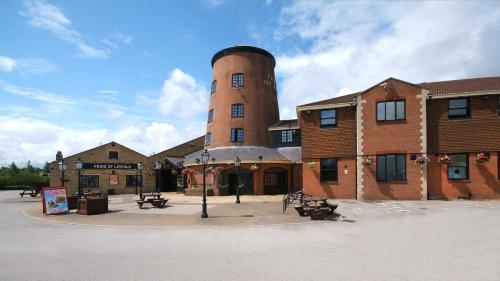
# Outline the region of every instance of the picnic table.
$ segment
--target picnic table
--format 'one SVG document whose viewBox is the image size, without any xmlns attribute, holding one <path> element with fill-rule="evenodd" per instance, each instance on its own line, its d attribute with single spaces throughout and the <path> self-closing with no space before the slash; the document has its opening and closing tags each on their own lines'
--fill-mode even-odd
<svg viewBox="0 0 500 281">
<path fill-rule="evenodd" d="M 23 198 L 23 196 L 27 194 L 31 196 L 31 197 L 35 197 L 40 193 L 39 189 L 35 188 L 27 188 L 23 189 L 23 191 L 19 193 L 21 198 Z"/>
<path fill-rule="evenodd" d="M 326 197 L 317 197 L 310 196 L 306 197 L 303 197 L 301 201 L 301 205 L 297 206 L 294 206 L 296 210 L 300 216 L 310 216 L 314 220 L 321 220 L 326 218 L 332 215 L 334 211 L 338 206 L 337 204 L 332 204 L 328 203 Z"/>
<path fill-rule="evenodd" d="M 150 193 L 143 193 L 139 200 L 136 201 L 139 206 L 140 209 L 142 209 L 143 204 L 148 203 L 152 205 L 154 207 L 163 208 L 166 204 L 168 201 L 168 199 L 164 198 L 161 197 L 161 193 L 157 192 L 152 192 Z"/>
</svg>

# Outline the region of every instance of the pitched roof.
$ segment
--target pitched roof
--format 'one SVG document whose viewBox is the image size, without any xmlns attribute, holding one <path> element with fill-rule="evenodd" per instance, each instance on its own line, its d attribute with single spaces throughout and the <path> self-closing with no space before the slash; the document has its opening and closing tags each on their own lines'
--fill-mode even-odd
<svg viewBox="0 0 500 281">
<path fill-rule="evenodd" d="M 353 97 L 360 95 L 385 82 L 389 80 L 394 80 L 418 87 L 428 89 L 430 92 L 430 96 L 435 95 L 454 94 L 474 92 L 500 91 L 500 76 L 495 77 L 474 78 L 455 80 L 430 82 L 426 82 L 418 84 L 415 84 L 395 78 L 391 77 L 363 91 L 347 95 L 324 100 L 298 106 L 297 108 L 313 106 L 330 105 L 348 103 L 352 102 Z"/>
<path fill-rule="evenodd" d="M 63 160 L 71 157 L 80 156 L 91 151 L 93 151 L 99 149 L 100 149 L 111 144 L 114 148 L 114 146 L 119 146 L 123 148 L 124 149 L 143 157 L 148 157 L 143 154 L 125 146 L 121 144 L 114 141 L 112 141 L 95 147 L 76 153 L 72 154 L 68 156 L 64 156 Z M 52 161 L 55 162 L 57 161 Z"/>
<path fill-rule="evenodd" d="M 337 97 L 320 101 L 315 102 L 307 104 L 301 105 L 299 107 L 311 106 L 324 105 L 333 104 L 348 103 L 353 101 L 353 97 L 354 97 L 360 94 L 360 92 L 356 93 L 355 93 Z"/>
<path fill-rule="evenodd" d="M 293 129 L 297 129 L 301 128 L 299 126 L 298 119 L 292 119 L 288 120 L 281 120 L 277 123 L 273 125 L 268 128 L 270 131 L 279 130 Z"/>
<path fill-rule="evenodd" d="M 168 149 L 153 155 L 149 158 L 154 158 L 159 156 L 163 158 L 170 157 L 176 157 L 181 158 L 189 154 L 202 149 L 204 148 L 204 142 L 205 136 L 201 136 L 199 137 Z"/>
<path fill-rule="evenodd" d="M 429 90 L 431 95 L 437 95 L 457 93 L 478 92 L 500 90 L 500 76 L 492 77 L 476 78 L 444 81 L 430 82 L 419 83 L 420 86 Z"/>
<path fill-rule="evenodd" d="M 281 153 L 277 149 L 257 146 L 233 146 L 231 147 L 220 147 L 207 149 L 210 155 L 210 158 L 215 158 L 214 164 L 229 163 L 234 163 L 234 160 L 237 156 L 241 159 L 242 163 L 264 163 L 268 162 L 275 163 L 292 163 L 297 160 L 289 158 L 291 153 Z M 184 166 L 196 165 L 200 163 L 195 160 L 200 158 L 202 150 L 190 154 L 185 157 Z M 263 156 L 261 161 L 258 156 Z M 302 155 L 299 153 L 295 153 L 295 155 Z"/>
</svg>

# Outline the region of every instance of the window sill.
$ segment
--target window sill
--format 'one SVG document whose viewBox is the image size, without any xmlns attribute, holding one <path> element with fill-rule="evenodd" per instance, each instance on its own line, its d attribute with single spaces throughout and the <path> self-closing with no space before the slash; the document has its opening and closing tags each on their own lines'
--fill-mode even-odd
<svg viewBox="0 0 500 281">
<path fill-rule="evenodd" d="M 378 120 L 376 121 L 378 125 L 389 124 L 408 123 L 406 119 L 399 119 L 397 120 Z"/>
<path fill-rule="evenodd" d="M 321 181 L 320 179 L 320 184 L 325 185 L 331 185 L 333 184 L 336 185 L 340 183 L 337 181 L 330 180 L 332 181 L 325 180 Z"/>
<path fill-rule="evenodd" d="M 453 121 L 462 121 L 471 120 L 473 119 L 469 116 L 465 117 L 448 117 L 448 120 Z"/>
<path fill-rule="evenodd" d="M 451 182 L 458 182 L 469 183 L 471 182 L 470 179 L 449 179 L 448 177 L 448 181 Z"/>
<path fill-rule="evenodd" d="M 321 126 L 320 124 L 320 129 L 330 129 L 337 128 L 337 125 L 325 126 Z"/>
<path fill-rule="evenodd" d="M 406 181 L 377 181 L 378 184 L 407 184 L 409 183 L 405 180 Z"/>
</svg>

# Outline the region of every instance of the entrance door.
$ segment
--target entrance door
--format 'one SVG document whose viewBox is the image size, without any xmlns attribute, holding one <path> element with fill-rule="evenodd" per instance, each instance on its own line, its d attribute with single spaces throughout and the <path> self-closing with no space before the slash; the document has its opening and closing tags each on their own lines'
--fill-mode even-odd
<svg viewBox="0 0 500 281">
<path fill-rule="evenodd" d="M 243 170 L 239 170 L 238 175 L 234 169 L 223 171 L 220 177 L 219 188 L 220 195 L 236 195 L 236 188 L 238 184 L 238 178 L 240 183 L 239 191 L 240 195 L 253 195 L 253 175 L 251 171 Z"/>
<path fill-rule="evenodd" d="M 287 171 L 270 171 L 264 173 L 264 194 L 269 195 L 284 194 L 288 193 L 288 175 Z"/>
</svg>

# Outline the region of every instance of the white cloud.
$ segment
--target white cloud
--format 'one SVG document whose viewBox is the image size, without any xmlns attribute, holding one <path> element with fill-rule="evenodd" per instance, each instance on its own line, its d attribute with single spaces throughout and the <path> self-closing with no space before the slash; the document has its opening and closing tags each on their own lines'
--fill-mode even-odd
<svg viewBox="0 0 500 281">
<path fill-rule="evenodd" d="M 201 135 L 198 131 L 194 130 L 190 123 L 186 128 L 178 129 L 171 124 L 160 122 L 145 123 L 137 121 L 125 122 L 122 126 L 115 130 L 102 129 L 80 130 L 64 127 L 38 119 L 20 116 L 0 116 L 0 162 L 0 166 L 6 166 L 13 162 L 23 166 L 30 159 L 34 165 L 42 166 L 45 161 L 50 162 L 55 160 L 56 151 L 62 151 L 66 157 L 114 140 L 119 143 L 146 155 L 150 155 L 154 152 L 159 152 Z"/>
<path fill-rule="evenodd" d="M 113 36 L 115 40 L 117 40 L 123 43 L 130 44 L 133 42 L 133 37 L 129 35 L 121 33 L 122 32 L 115 32 Z"/>
<path fill-rule="evenodd" d="M 14 70 L 17 62 L 13 59 L 8 57 L 0 56 L 0 70 L 2 70 L 4 72 L 10 72 Z"/>
<path fill-rule="evenodd" d="M 0 80 L 0 90 L 19 96 L 21 96 L 51 104 L 66 105 L 75 105 L 74 101 L 71 100 L 65 97 L 48 92 L 43 91 L 36 89 L 20 87 L 12 84 L 10 84 Z"/>
<path fill-rule="evenodd" d="M 416 83 L 426 81 L 432 81 L 470 77 L 499 75 L 500 71 L 498 46 L 500 46 L 500 7 L 493 2 L 362 2 L 340 1 L 336 2 L 298 1 L 282 9 L 279 20 L 280 25 L 275 34 L 275 40 L 298 39 L 311 46 L 304 51 L 285 53 L 277 56 L 277 74 L 281 78 L 280 103 L 282 111 L 304 103 L 330 98 L 335 96 L 365 89 L 378 82 L 391 76 Z"/>
<path fill-rule="evenodd" d="M 24 75 L 32 75 L 30 74 L 38 75 L 42 75 L 49 72 L 56 70 L 56 66 L 44 59 L 36 58 L 23 58 L 15 59 L 10 57 L 0 56 L 0 71 L 4 72 L 9 73 L 15 70 Z"/>
<path fill-rule="evenodd" d="M 203 4 L 204 3 L 207 5 L 215 7 L 225 4 L 225 1 L 223 0 L 203 0 Z"/>
<path fill-rule="evenodd" d="M 166 117 L 169 117 L 177 119 L 196 119 L 197 115 L 207 111 L 207 96 L 208 90 L 191 76 L 181 70 L 176 68 L 169 75 L 168 79 L 164 81 L 164 83 L 160 93 L 144 93 L 136 97 L 139 103 L 154 105 L 156 106 L 157 112 Z"/>
<path fill-rule="evenodd" d="M 50 31 L 59 38 L 76 46 L 82 56 L 93 58 L 107 58 L 111 52 L 107 49 L 101 49 L 91 46 L 84 40 L 79 32 L 71 27 L 72 23 L 59 8 L 51 4 L 45 2 L 35 0 L 35 1 L 24 1 L 25 10 L 21 11 L 21 15 L 27 17 L 31 25 L 38 28 Z"/>
</svg>

